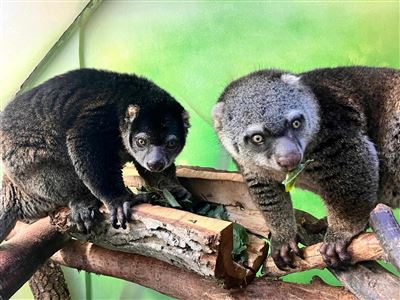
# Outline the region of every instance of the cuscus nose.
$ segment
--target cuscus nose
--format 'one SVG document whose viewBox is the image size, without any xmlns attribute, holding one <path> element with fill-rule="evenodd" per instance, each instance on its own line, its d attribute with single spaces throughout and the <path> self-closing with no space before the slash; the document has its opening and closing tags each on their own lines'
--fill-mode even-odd
<svg viewBox="0 0 400 300">
<path fill-rule="evenodd" d="M 164 167 L 165 165 L 163 161 L 161 160 L 153 160 L 155 161 L 151 161 L 147 162 L 147 165 L 150 171 L 157 172 L 161 171 Z"/>
<path fill-rule="evenodd" d="M 291 171 L 295 169 L 299 164 L 301 160 L 301 155 L 298 153 L 292 152 L 285 155 L 286 156 L 281 156 L 277 158 L 277 164 L 281 167 L 287 170 L 287 171 Z"/>
</svg>

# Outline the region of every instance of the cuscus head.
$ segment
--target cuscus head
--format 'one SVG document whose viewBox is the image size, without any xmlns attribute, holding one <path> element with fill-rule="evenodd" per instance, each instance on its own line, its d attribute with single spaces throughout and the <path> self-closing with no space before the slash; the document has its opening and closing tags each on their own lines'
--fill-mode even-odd
<svg viewBox="0 0 400 300">
<path fill-rule="evenodd" d="M 178 102 L 174 101 L 168 101 L 142 105 L 131 104 L 126 109 L 126 114 L 121 127 L 121 132 L 124 145 L 126 149 L 141 166 L 151 172 L 161 172 L 170 166 L 184 147 L 189 126 L 189 115 Z"/>
<path fill-rule="evenodd" d="M 275 70 L 266 70 L 250 74 L 233 82 L 226 88 L 213 110 L 214 126 L 223 145 L 236 161 L 244 165 L 285 172 L 295 169 L 302 160 L 307 146 L 319 129 L 319 116 L 317 102 L 311 91 L 301 83 L 301 78 L 295 75 Z"/>
</svg>

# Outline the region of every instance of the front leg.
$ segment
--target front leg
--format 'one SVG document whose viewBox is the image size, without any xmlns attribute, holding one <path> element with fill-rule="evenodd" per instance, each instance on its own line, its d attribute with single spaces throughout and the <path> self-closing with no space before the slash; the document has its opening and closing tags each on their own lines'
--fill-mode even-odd
<svg viewBox="0 0 400 300">
<path fill-rule="evenodd" d="M 182 203 L 191 199 L 191 193 L 185 188 L 181 185 L 176 176 L 176 168 L 174 164 L 173 164 L 161 172 L 151 172 L 144 168 L 139 164 L 135 161 L 135 166 L 139 174 L 145 181 L 148 186 L 161 190 L 166 189 L 171 192 L 172 195 L 176 198 L 178 202 Z"/>
<path fill-rule="evenodd" d="M 294 267 L 292 263 L 292 252 L 297 255 L 302 256 L 297 244 L 297 233 L 296 222 L 292 205 L 289 193 L 286 193 L 283 185 L 276 181 L 265 177 L 251 171 L 244 171 L 243 174 L 248 187 L 250 194 L 264 215 L 267 224 L 271 232 L 271 254 L 274 261 L 278 268 L 283 269 L 287 266 Z"/>
<path fill-rule="evenodd" d="M 123 182 L 120 159 L 118 153 L 122 145 L 119 135 L 119 131 L 115 121 L 112 116 L 107 114 L 108 109 L 102 109 L 98 108 L 97 110 L 91 109 L 88 113 L 83 113 L 76 121 L 73 127 L 67 133 L 67 139 L 66 141 L 69 155 L 76 172 L 79 177 L 94 196 L 102 201 L 108 207 L 111 217 L 111 222 L 115 228 L 119 228 L 118 222 L 124 228 L 126 228 L 126 224 L 130 219 L 130 207 L 137 202 L 134 195 L 128 191 Z"/>
<path fill-rule="evenodd" d="M 378 158 L 373 144 L 365 137 L 349 139 L 352 142 L 341 146 L 337 156 L 333 156 L 331 160 L 327 159 L 322 165 L 321 172 L 317 176 L 319 179 L 322 190 L 322 196 L 327 207 L 328 213 L 328 229 L 321 247 L 320 251 L 326 264 L 331 267 L 340 267 L 351 263 L 351 257 L 346 248 L 354 237 L 364 230 L 368 222 L 370 212 L 374 207 L 377 201 L 377 196 L 379 177 Z"/>
</svg>

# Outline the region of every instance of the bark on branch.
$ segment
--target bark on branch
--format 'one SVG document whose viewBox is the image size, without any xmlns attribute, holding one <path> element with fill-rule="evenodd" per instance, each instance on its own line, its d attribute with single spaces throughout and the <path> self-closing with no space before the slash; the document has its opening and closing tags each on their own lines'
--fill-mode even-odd
<svg viewBox="0 0 400 300">
<path fill-rule="evenodd" d="M 266 275 L 277 277 L 293 273 L 316 268 L 317 269 L 325 268 L 326 266 L 319 252 L 322 242 L 314 245 L 306 247 L 303 250 L 304 259 L 297 257 L 294 258 L 295 269 L 287 269 L 285 272 L 277 268 L 271 257 L 266 260 L 265 265 Z M 353 239 L 352 242 L 348 248 L 349 252 L 352 256 L 353 263 L 364 261 L 381 259 L 383 256 L 383 251 L 374 233 L 364 233 Z"/>
<path fill-rule="evenodd" d="M 71 299 L 67 285 L 62 271 L 60 266 L 50 261 L 48 261 L 37 270 L 29 280 L 29 285 L 35 300 L 59 299 L 64 300 L 69 300 Z"/>
<path fill-rule="evenodd" d="M 38 267 L 45 263 L 48 258 L 62 247 L 69 239 L 69 237 L 58 232 L 55 227 L 50 225 L 49 218 L 45 218 L 29 226 L 25 230 L 18 233 L 11 239 L 5 242 L 0 245 L 0 299 L 8 299 L 31 277 Z"/>
<path fill-rule="evenodd" d="M 225 283 L 232 285 L 244 285 L 251 281 L 267 255 L 268 248 L 264 241 L 254 235 L 250 237 L 248 266 L 242 266 L 232 261 L 233 231 L 231 222 L 201 216 L 180 210 L 146 204 L 141 204 L 132 208 L 132 217 L 133 221 L 129 223 L 126 230 L 115 229 L 110 225 L 108 212 L 104 210 L 104 220 L 96 225 L 91 235 L 83 235 L 68 223 L 68 210 L 63 210 L 52 217 L 52 222 L 62 231 L 68 231 L 70 235 L 80 240 L 86 240 L 105 248 L 126 252 L 140 254 L 158 259 L 204 276 L 214 277 L 224 279 Z"/>
<path fill-rule="evenodd" d="M 329 269 L 341 282 L 344 286 L 356 296 L 360 300 L 377 300 L 398 299 L 400 292 L 400 279 L 396 276 L 390 273 L 376 262 L 374 261 L 361 263 L 351 267 L 347 270 L 342 271 Z"/>
</svg>

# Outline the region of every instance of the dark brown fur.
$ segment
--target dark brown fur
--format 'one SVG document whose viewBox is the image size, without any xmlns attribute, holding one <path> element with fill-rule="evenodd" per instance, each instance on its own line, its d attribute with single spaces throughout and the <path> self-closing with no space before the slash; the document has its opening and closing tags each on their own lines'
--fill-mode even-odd
<svg viewBox="0 0 400 300">
<path fill-rule="evenodd" d="M 172 96 L 149 80 L 132 75 L 86 69 L 81 69 L 55 77 L 12 100 L 1 114 L 0 131 L 0 149 L 4 170 L 4 180 L 0 203 L 0 243 L 17 219 L 35 219 L 43 217 L 60 206 L 70 206 L 72 210 L 72 217 L 82 229 L 90 230 L 101 199 L 111 211 L 113 225 L 118 228 L 117 221 L 124 227 L 129 218 L 129 206 L 144 200 L 138 195 L 134 195 L 127 190 L 122 179 L 122 166 L 128 161 L 132 161 L 146 180 L 154 185 L 162 183 L 180 196 L 188 197 L 188 192 L 178 184 L 175 174 L 174 159 L 184 146 L 188 127 L 187 115 L 183 108 Z M 151 153 L 157 153 L 156 159 L 163 159 L 159 172 L 144 171 L 149 164 L 149 158 L 155 160 Z M 145 147 L 139 147 L 136 138 L 137 133 L 145 135 L 148 141 Z M 176 141 L 174 148 L 166 146 L 166 139 L 172 136 Z"/>
</svg>

